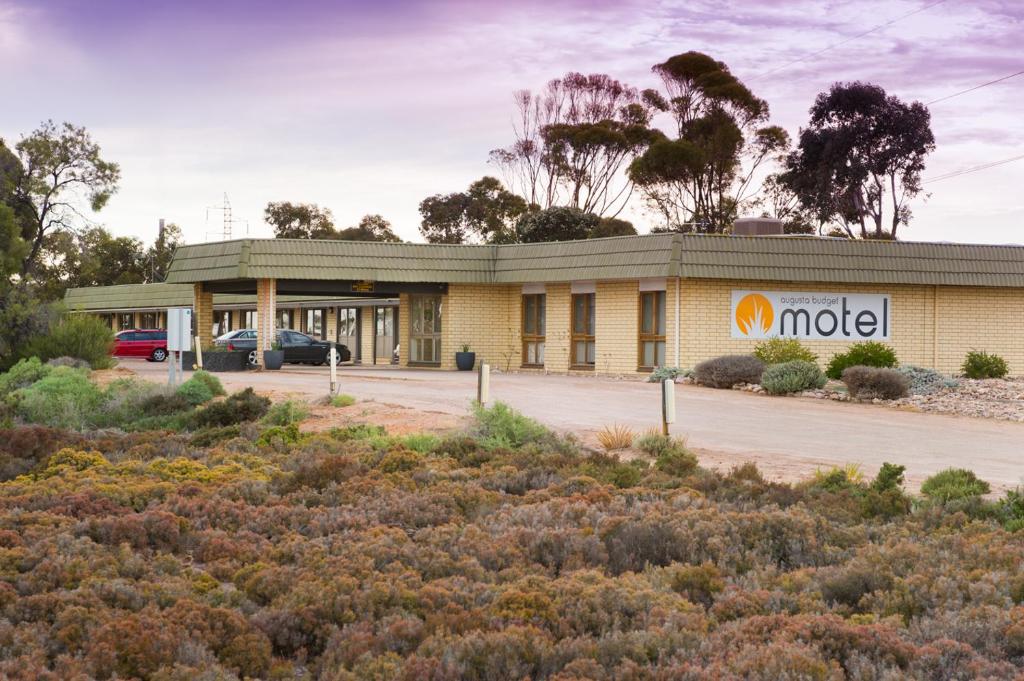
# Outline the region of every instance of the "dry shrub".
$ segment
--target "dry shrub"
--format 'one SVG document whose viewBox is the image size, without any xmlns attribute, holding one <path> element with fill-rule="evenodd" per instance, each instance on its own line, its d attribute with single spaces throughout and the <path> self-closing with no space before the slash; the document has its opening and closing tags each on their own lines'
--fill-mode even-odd
<svg viewBox="0 0 1024 681">
<path fill-rule="evenodd" d="M 698 384 L 715 388 L 727 389 L 739 384 L 759 384 L 765 365 L 761 360 L 751 355 L 728 355 L 704 361 L 694 368 L 694 379 Z"/>
<path fill-rule="evenodd" d="M 597 434 L 597 438 L 602 447 L 607 451 L 613 451 L 627 449 L 633 445 L 635 434 L 633 430 L 623 425 L 616 424 L 610 427 L 606 426 Z"/>
<path fill-rule="evenodd" d="M 844 370 L 842 374 L 842 381 L 846 386 L 851 396 L 860 399 L 898 399 L 907 395 L 910 385 L 910 379 L 905 375 L 894 369 L 854 366 Z"/>
</svg>

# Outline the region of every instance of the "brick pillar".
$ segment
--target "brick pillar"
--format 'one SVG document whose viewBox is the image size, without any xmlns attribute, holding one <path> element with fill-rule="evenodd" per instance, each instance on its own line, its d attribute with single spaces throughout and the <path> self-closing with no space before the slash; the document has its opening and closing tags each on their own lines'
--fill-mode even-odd
<svg viewBox="0 0 1024 681">
<path fill-rule="evenodd" d="M 373 305 L 359 308 L 358 314 L 360 315 L 360 357 L 358 363 L 370 365 L 375 364 L 374 349 L 375 326 L 374 309 Z M 400 352 L 406 349 L 401 347 Z"/>
<path fill-rule="evenodd" d="M 257 279 L 257 362 L 261 367 L 263 363 L 262 350 L 271 350 L 276 334 L 276 279 Z"/>
<path fill-rule="evenodd" d="M 195 283 L 194 288 L 193 314 L 195 326 L 195 333 L 199 338 L 200 346 L 204 348 L 213 346 L 213 294 L 205 289 L 203 283 Z"/>
</svg>

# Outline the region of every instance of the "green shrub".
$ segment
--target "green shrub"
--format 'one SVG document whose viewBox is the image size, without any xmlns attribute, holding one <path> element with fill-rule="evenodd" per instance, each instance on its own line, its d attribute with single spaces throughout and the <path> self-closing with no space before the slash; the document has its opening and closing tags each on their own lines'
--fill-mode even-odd
<svg viewBox="0 0 1024 681">
<path fill-rule="evenodd" d="M 922 484 L 921 491 L 924 496 L 935 501 L 947 502 L 979 497 L 990 493 L 990 485 L 976 476 L 972 471 L 964 469 L 950 468 L 939 472 L 929 478 Z"/>
<path fill-rule="evenodd" d="M 641 480 L 643 476 L 641 469 L 636 466 L 629 463 L 615 463 L 607 472 L 607 480 L 618 488 L 625 489 L 637 486 Z"/>
<path fill-rule="evenodd" d="M 490 408 L 475 404 L 473 409 L 475 422 L 473 433 L 480 445 L 486 449 L 503 448 L 516 449 L 528 444 L 555 445 L 564 442 L 557 434 L 535 420 L 525 416 L 502 402 L 497 402 Z"/>
<path fill-rule="evenodd" d="M 708 563 L 701 565 L 684 565 L 675 569 L 671 576 L 671 588 L 692 602 L 701 604 L 708 608 L 712 605 L 715 595 L 724 590 L 725 583 L 720 571 L 714 564 Z"/>
<path fill-rule="evenodd" d="M 998 355 L 974 350 L 968 352 L 962 365 L 961 370 L 965 377 L 973 379 L 1004 378 L 1008 373 L 1008 366 L 1005 360 Z"/>
<path fill-rule="evenodd" d="M 53 367 L 43 363 L 37 356 L 18 361 L 8 372 L 0 374 L 0 401 L 16 390 L 27 387 L 46 376 L 52 371 Z"/>
<path fill-rule="evenodd" d="M 46 365 L 53 367 L 62 366 L 84 369 L 92 369 L 88 361 L 74 357 L 63 356 L 47 360 Z"/>
<path fill-rule="evenodd" d="M 877 491 L 883 491 L 893 489 L 901 489 L 904 483 L 905 466 L 884 462 L 870 486 Z"/>
<path fill-rule="evenodd" d="M 172 394 L 158 393 L 144 399 L 139 405 L 141 412 L 145 417 L 166 416 L 192 410 L 194 405 L 186 396 L 177 392 Z"/>
<path fill-rule="evenodd" d="M 309 410 L 306 404 L 297 401 L 290 400 L 275 404 L 270 408 L 262 419 L 262 423 L 274 426 L 287 426 L 300 423 L 308 416 Z"/>
<path fill-rule="evenodd" d="M 289 423 L 271 426 L 262 431 L 257 439 L 257 444 L 264 446 L 271 446 L 276 444 L 287 445 L 291 445 L 297 443 L 301 436 L 296 423 Z"/>
<path fill-rule="evenodd" d="M 224 400 L 212 403 L 201 409 L 194 412 L 190 420 L 190 425 L 194 428 L 220 427 L 258 420 L 266 414 L 271 404 L 270 399 L 255 394 L 253 388 L 249 387 L 241 391 L 231 394 Z"/>
<path fill-rule="evenodd" d="M 187 401 L 190 405 L 197 406 L 203 404 L 212 400 L 214 396 L 207 383 L 193 377 L 182 383 L 177 389 L 175 393 Z"/>
<path fill-rule="evenodd" d="M 60 357 L 70 357 L 86 360 L 93 369 L 110 368 L 114 363 L 111 356 L 114 340 L 114 333 L 104 321 L 95 316 L 84 314 L 73 314 L 65 317 L 51 328 L 47 334 L 31 338 L 21 352 L 24 356 L 35 356 L 43 361 Z"/>
<path fill-rule="evenodd" d="M 946 376 L 932 369 L 925 368 L 912 365 L 901 365 L 896 370 L 907 377 L 910 383 L 909 392 L 915 395 L 926 395 L 934 393 L 944 388 L 956 387 L 958 383 L 955 379 Z"/>
<path fill-rule="evenodd" d="M 770 394 L 785 394 L 823 387 L 828 380 L 815 362 L 803 360 L 793 360 L 782 363 L 771 364 L 765 368 L 761 378 L 761 384 Z"/>
<path fill-rule="evenodd" d="M 680 377 L 688 377 L 692 376 L 692 370 L 688 369 L 682 369 L 675 367 L 657 367 L 649 375 L 647 381 L 653 383 L 661 383 L 666 380 L 674 380 Z"/>
<path fill-rule="evenodd" d="M 195 370 L 189 380 L 195 380 L 205 384 L 213 396 L 222 396 L 226 395 L 226 391 L 223 386 L 219 378 L 210 372 L 203 370 Z"/>
<path fill-rule="evenodd" d="M 1018 488 L 1014 490 L 1008 490 L 1005 496 L 998 502 L 997 509 L 998 516 L 1002 521 L 1006 529 L 1012 532 L 1016 532 L 1024 529 L 1024 489 Z"/>
<path fill-rule="evenodd" d="M 767 365 L 780 364 L 797 361 L 816 363 L 818 356 L 806 347 L 796 338 L 781 338 L 775 337 L 757 343 L 753 352 L 755 356 Z"/>
<path fill-rule="evenodd" d="M 664 435 L 654 432 L 649 432 L 636 440 L 635 444 L 636 448 L 652 457 L 655 461 L 655 468 L 667 474 L 679 477 L 687 477 L 697 469 L 698 460 L 686 447 L 685 440 Z"/>
<path fill-rule="evenodd" d="M 910 385 L 910 378 L 894 369 L 878 368 L 863 366 L 854 366 L 844 369 L 841 377 L 851 396 L 860 399 L 883 399 L 887 400 L 898 399 L 906 396 Z"/>
<path fill-rule="evenodd" d="M 44 377 L 28 387 L 21 389 L 12 394 L 15 413 L 26 422 L 77 430 L 89 428 L 98 422 L 105 395 L 89 378 L 85 370 L 57 367 Z"/>
<path fill-rule="evenodd" d="M 898 361 L 893 349 L 883 343 L 871 341 L 852 344 L 846 352 L 838 353 L 832 357 L 825 372 L 827 377 L 836 380 L 840 379 L 844 370 L 849 367 L 856 366 L 862 366 L 884 368 L 890 368 L 898 365 Z"/>
<path fill-rule="evenodd" d="M 229 426 L 204 428 L 195 432 L 190 439 L 190 445 L 198 447 L 210 447 L 220 443 L 240 436 L 240 428 L 238 424 Z"/>
<path fill-rule="evenodd" d="M 353 405 L 356 401 L 354 397 L 346 394 L 338 394 L 331 398 L 330 402 L 331 406 L 338 408 L 344 408 Z"/>
<path fill-rule="evenodd" d="M 760 382 L 764 367 L 764 363 L 759 359 L 751 355 L 728 355 L 707 360 L 694 367 L 694 379 L 698 384 L 716 388 L 730 388 L 739 384 L 756 384 Z"/>
</svg>

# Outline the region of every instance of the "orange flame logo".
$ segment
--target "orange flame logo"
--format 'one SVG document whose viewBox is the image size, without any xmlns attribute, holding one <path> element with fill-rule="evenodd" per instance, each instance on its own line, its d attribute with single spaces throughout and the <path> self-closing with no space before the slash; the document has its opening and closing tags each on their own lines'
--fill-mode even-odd
<svg viewBox="0 0 1024 681">
<path fill-rule="evenodd" d="M 771 302 L 763 295 L 756 293 L 751 293 L 743 297 L 736 306 L 735 317 L 737 326 L 744 335 L 767 335 L 771 329 L 774 319 L 774 312 Z"/>
</svg>

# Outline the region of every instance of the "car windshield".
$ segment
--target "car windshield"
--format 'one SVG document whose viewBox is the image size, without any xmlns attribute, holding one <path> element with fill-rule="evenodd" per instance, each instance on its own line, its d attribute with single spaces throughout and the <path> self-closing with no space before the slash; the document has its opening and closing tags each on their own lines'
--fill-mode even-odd
<svg viewBox="0 0 1024 681">
<path fill-rule="evenodd" d="M 234 331 L 230 331 L 219 336 L 218 336 L 216 340 L 226 340 L 231 338 L 240 333 L 240 331 L 236 330 Z"/>
</svg>

